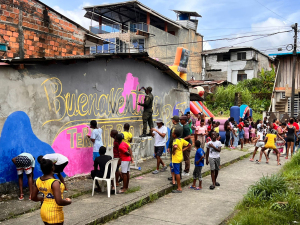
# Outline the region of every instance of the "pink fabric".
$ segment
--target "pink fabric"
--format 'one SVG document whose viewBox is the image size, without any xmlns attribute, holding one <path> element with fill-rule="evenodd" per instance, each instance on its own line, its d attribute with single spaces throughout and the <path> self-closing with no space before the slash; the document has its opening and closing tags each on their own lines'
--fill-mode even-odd
<svg viewBox="0 0 300 225">
<path fill-rule="evenodd" d="M 249 139 L 249 127 L 244 127 L 244 131 L 245 131 L 244 137 L 245 139 Z"/>
<path fill-rule="evenodd" d="M 207 129 L 207 127 L 206 126 L 202 126 L 201 128 L 201 126 L 197 126 L 196 129 L 196 134 L 204 134 Z"/>
</svg>

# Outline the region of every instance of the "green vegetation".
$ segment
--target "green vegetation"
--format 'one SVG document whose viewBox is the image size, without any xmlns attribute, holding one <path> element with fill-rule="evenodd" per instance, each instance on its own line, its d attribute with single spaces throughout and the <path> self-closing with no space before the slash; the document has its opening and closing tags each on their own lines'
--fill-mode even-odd
<svg viewBox="0 0 300 225">
<path fill-rule="evenodd" d="M 140 189 L 140 186 L 135 186 L 137 187 L 128 188 L 125 193 L 126 194 L 134 193 L 135 192 L 140 191 L 141 187 Z"/>
<path fill-rule="evenodd" d="M 300 222 L 300 189 L 299 185 L 300 181 L 300 153 L 293 156 L 291 161 L 285 164 L 281 172 L 275 175 L 264 177 L 254 185 L 249 188 L 248 192 L 244 197 L 244 199 L 240 202 L 236 208 L 238 212 L 235 216 L 228 221 L 227 224 L 237 225 L 276 224 L 292 224 Z"/>
<path fill-rule="evenodd" d="M 240 93 L 242 101 L 242 104 L 246 104 L 250 106 L 253 110 L 253 116 L 254 120 L 261 119 L 261 115 L 262 111 L 268 110 L 270 104 L 271 96 L 273 89 L 273 85 L 275 81 L 275 72 L 273 67 L 271 71 L 266 71 L 262 70 L 258 78 L 254 78 L 250 80 L 239 81 L 237 85 L 228 85 L 227 87 L 219 86 L 215 93 L 210 95 L 206 97 L 206 106 L 211 110 L 213 114 L 218 115 L 219 111 L 223 111 L 223 115 L 227 117 L 230 115 L 230 109 L 235 103 L 235 93 Z"/>
</svg>

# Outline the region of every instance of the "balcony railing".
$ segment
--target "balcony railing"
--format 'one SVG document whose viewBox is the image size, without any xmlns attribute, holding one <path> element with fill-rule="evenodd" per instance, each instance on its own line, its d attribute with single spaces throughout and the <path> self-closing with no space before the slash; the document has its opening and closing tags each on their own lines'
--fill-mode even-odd
<svg viewBox="0 0 300 225">
<path fill-rule="evenodd" d="M 118 24 L 112 24 L 110 25 L 90 26 L 90 31 L 96 34 L 100 34 L 115 33 L 127 33 L 128 31 L 128 26 L 126 25 L 123 26 L 123 30 L 122 27 L 122 25 Z M 145 32 L 148 32 L 148 25 L 144 23 L 140 22 L 142 23 L 130 23 L 130 32 L 136 33 L 138 29 Z"/>
</svg>

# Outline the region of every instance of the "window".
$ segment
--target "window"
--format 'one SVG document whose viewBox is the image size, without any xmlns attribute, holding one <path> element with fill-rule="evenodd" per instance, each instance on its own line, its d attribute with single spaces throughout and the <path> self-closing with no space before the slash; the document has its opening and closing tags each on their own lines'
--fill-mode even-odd
<svg viewBox="0 0 300 225">
<path fill-rule="evenodd" d="M 228 53 L 224 54 L 218 54 L 217 57 L 217 61 L 229 61 L 230 59 L 230 54 Z"/>
<path fill-rule="evenodd" d="M 237 53 L 237 60 L 246 60 L 246 52 L 239 52 L 241 53 Z"/>
<path fill-rule="evenodd" d="M 242 81 L 247 79 L 247 74 L 238 74 L 237 77 L 237 81 L 239 81 L 237 82 Z"/>
</svg>

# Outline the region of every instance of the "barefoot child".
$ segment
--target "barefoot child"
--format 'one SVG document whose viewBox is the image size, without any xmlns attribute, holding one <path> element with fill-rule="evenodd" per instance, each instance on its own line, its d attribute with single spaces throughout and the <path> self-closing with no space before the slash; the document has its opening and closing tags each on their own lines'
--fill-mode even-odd
<svg viewBox="0 0 300 225">
<path fill-rule="evenodd" d="M 119 192 L 120 194 L 126 192 L 126 189 L 127 191 L 129 185 L 129 181 L 130 175 L 129 176 L 130 166 L 130 161 L 131 163 L 133 158 L 132 155 L 132 151 L 128 144 L 123 141 L 122 142 L 123 136 L 122 134 L 118 134 L 116 137 L 117 142 L 118 140 L 119 146 L 119 153 L 121 161 L 121 166 L 123 181 L 123 187 Z"/>
<path fill-rule="evenodd" d="M 257 137 L 253 139 L 253 141 L 255 144 L 255 150 L 254 150 L 252 158 L 249 159 L 249 161 L 253 162 L 254 160 L 254 158 L 258 149 L 259 148 L 263 148 L 265 144 L 263 137 L 263 128 L 261 127 L 259 127 L 257 131 Z"/>
<path fill-rule="evenodd" d="M 206 165 L 210 164 L 211 174 L 212 184 L 210 187 L 211 190 L 215 189 L 215 186 L 220 186 L 220 184 L 216 181 L 218 176 L 218 173 L 220 169 L 220 154 L 222 145 L 220 141 L 217 141 L 217 138 L 216 133 L 212 133 L 211 136 L 212 137 L 212 141 L 208 142 L 207 146 L 206 159 Z"/>
<path fill-rule="evenodd" d="M 195 163 L 194 161 L 195 166 L 193 174 L 193 182 L 192 186 L 190 186 L 191 189 L 200 190 L 202 189 L 202 168 L 204 165 L 204 161 L 205 153 L 203 149 L 201 148 L 200 147 L 201 144 L 200 141 L 197 140 L 195 143 L 195 148 L 196 146 L 197 150 L 195 157 Z M 196 187 L 196 182 L 198 178 L 199 182 L 199 187 Z"/>
<path fill-rule="evenodd" d="M 172 166 L 171 164 L 172 172 L 172 176 L 173 186 L 175 183 L 175 177 L 176 179 L 178 188 L 177 189 L 172 191 L 174 193 L 182 193 L 182 190 L 180 180 L 180 164 L 183 160 L 183 151 L 188 150 L 191 146 L 191 144 L 185 140 L 180 138 L 181 132 L 179 129 L 175 129 L 175 130 L 172 134 L 173 138 L 173 142 L 172 147 L 173 145 L 172 152 Z"/>
</svg>

